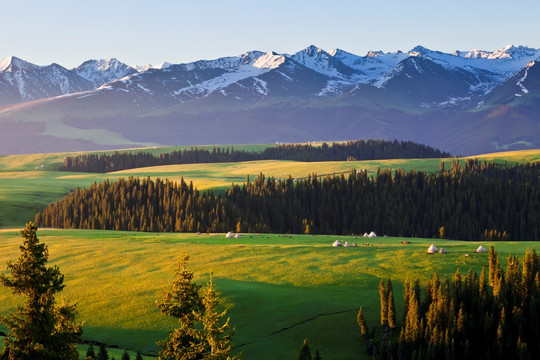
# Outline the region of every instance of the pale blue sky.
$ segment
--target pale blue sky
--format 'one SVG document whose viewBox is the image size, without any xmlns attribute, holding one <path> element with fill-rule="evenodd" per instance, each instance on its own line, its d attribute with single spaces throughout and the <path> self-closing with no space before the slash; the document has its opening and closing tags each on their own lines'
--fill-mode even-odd
<svg viewBox="0 0 540 360">
<path fill-rule="evenodd" d="M 417 45 L 440 51 L 469 50 L 475 48 L 492 51 L 509 44 L 540 48 L 540 0 L 394 0 L 368 1 L 270 0 L 260 1 L 232 0 L 96 0 L 90 1 L 68 0 L 0 0 L 0 57 L 17 56 L 39 65 L 45 65 L 55 62 L 69 68 L 77 66 L 85 60 L 114 57 L 131 65 L 158 64 L 164 61 L 175 63 L 237 55 L 250 50 L 273 51 L 280 53 L 294 53 L 312 44 L 329 51 L 337 47 L 361 56 L 370 50 L 407 51 Z"/>
</svg>

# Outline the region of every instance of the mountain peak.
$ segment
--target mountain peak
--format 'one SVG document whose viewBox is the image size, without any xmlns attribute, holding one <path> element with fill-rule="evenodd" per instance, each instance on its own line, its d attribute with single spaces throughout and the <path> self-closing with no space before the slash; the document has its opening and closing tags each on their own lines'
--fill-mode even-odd
<svg viewBox="0 0 540 360">
<path fill-rule="evenodd" d="M 539 51 L 538 49 L 530 48 L 526 46 L 515 46 L 510 44 L 492 53 L 488 57 L 488 59 L 515 59 L 513 60 L 521 59 L 532 56 Z"/>
<path fill-rule="evenodd" d="M 368 51 L 366 55 L 366 57 L 370 57 L 374 58 L 376 57 L 383 56 L 386 54 L 382 51 Z"/>
<path fill-rule="evenodd" d="M 0 73 L 3 72 L 29 71 L 38 69 L 40 67 L 38 66 L 14 56 L 9 57 L 0 59 Z"/>
<path fill-rule="evenodd" d="M 257 68 L 261 68 L 274 69 L 280 66 L 285 60 L 285 56 L 274 53 L 276 52 L 271 51 L 257 58 L 253 66 Z"/>
</svg>

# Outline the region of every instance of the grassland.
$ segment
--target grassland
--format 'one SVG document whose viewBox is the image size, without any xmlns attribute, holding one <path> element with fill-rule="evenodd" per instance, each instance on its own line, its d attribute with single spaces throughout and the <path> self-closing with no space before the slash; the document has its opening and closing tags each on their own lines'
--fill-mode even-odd
<svg viewBox="0 0 540 360">
<path fill-rule="evenodd" d="M 154 303 L 161 291 L 173 278 L 172 272 L 178 255 L 184 250 L 192 256 L 191 266 L 198 281 L 207 281 L 211 272 L 226 305 L 231 307 L 229 313 L 237 331 L 235 342 L 246 359 L 270 359 L 294 357 L 304 337 L 327 358 L 350 359 L 353 354 L 361 357 L 363 346 L 355 319 L 359 305 L 366 307 L 368 324 L 375 325 L 379 314 L 377 286 L 381 278 L 393 278 L 397 300 L 402 296 L 401 284 L 406 278 L 426 280 L 436 271 L 443 275 L 450 275 L 458 268 L 465 273 L 469 268 L 479 272 L 487 263 L 487 255 L 472 253 L 479 243 L 447 241 L 434 241 L 438 247 L 443 246 L 450 252 L 446 255 L 426 255 L 425 250 L 433 240 L 409 239 L 411 244 L 403 245 L 400 238 L 369 239 L 349 237 L 340 239 L 360 243 L 358 248 L 332 248 L 331 243 L 338 237 L 297 235 L 283 237 L 279 235 L 247 235 L 234 241 L 221 236 L 73 230 L 39 230 L 40 239 L 48 244 L 50 251 L 50 264 L 58 265 L 66 276 L 66 288 L 62 295 L 78 303 L 79 319 L 85 321 L 85 338 L 151 354 L 156 352 L 155 341 L 164 338 L 174 322 L 160 314 Z M 0 231 L 0 264 L 17 257 L 20 237 L 14 229 Z M 508 253 L 519 254 L 538 244 L 529 242 L 509 243 L 494 244 L 503 260 Z M 5 289 L 0 289 L 0 308 L 4 312 L 13 309 L 15 302 Z"/>
<path fill-rule="evenodd" d="M 242 351 L 245 359 L 295 358 L 304 337 L 309 338 L 312 349 L 320 349 L 323 358 L 344 359 L 365 357 L 355 317 L 359 306 L 365 306 L 368 325 L 375 326 L 379 312 L 377 286 L 381 278 L 393 278 L 396 300 L 402 296 L 401 284 L 406 278 L 426 280 L 436 270 L 442 275 L 451 275 L 458 267 L 463 273 L 470 268 L 479 272 L 487 263 L 487 255 L 471 253 L 479 244 L 451 241 L 435 241 L 436 246 L 445 246 L 450 254 L 429 256 L 424 253 L 433 240 L 409 239 L 412 243 L 404 246 L 399 238 L 380 238 L 369 241 L 371 246 L 361 246 L 368 241 L 362 238 L 341 238 L 362 245 L 357 248 L 333 248 L 329 245 L 338 237 L 297 235 L 284 237 L 277 235 L 248 235 L 232 241 L 220 236 L 72 230 L 39 230 L 39 237 L 50 247 L 50 263 L 59 266 L 66 277 L 65 297 L 78 303 L 79 319 L 85 321 L 84 339 L 97 341 L 150 354 L 156 354 L 155 341 L 164 338 L 175 323 L 160 314 L 154 304 L 162 289 L 171 281 L 176 258 L 184 250 L 192 256 L 192 266 L 198 281 L 207 281 L 212 271 L 218 289 L 230 310 L 231 322 L 237 328 L 236 351 Z M 17 258 L 20 236 L 17 231 L 45 205 L 60 198 L 73 189 L 104 180 L 130 176 L 177 179 L 183 177 L 201 189 L 222 189 L 232 183 L 240 183 L 260 173 L 278 178 L 293 177 L 299 178 L 314 173 L 321 175 L 348 172 L 351 168 L 366 169 L 374 175 L 379 168 L 438 171 L 440 159 L 386 160 L 381 161 L 305 163 L 290 161 L 266 161 L 239 163 L 176 165 L 135 169 L 105 174 L 57 172 L 57 168 L 66 154 L 0 156 L 0 243 L 0 271 L 5 268 L 2 264 Z M 540 150 L 481 155 L 481 160 L 511 163 L 540 160 Z M 534 242 L 494 244 L 502 260 L 509 254 L 523 254 L 526 249 L 539 244 Z M 0 291 L 0 314 L 10 311 L 17 303 L 3 287 Z M 443 159 L 448 170 L 452 159 Z"/>
</svg>

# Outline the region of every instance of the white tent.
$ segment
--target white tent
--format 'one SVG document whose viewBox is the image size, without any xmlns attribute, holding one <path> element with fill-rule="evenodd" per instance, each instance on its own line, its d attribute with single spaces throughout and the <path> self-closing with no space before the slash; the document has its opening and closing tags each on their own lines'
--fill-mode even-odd
<svg viewBox="0 0 540 360">
<path fill-rule="evenodd" d="M 434 254 L 432 253 L 437 253 L 438 251 L 436 247 L 432 244 L 431 245 L 427 250 L 427 253 Z"/>
<path fill-rule="evenodd" d="M 370 238 L 374 238 L 378 236 L 372 231 L 368 236 Z"/>
<path fill-rule="evenodd" d="M 239 238 L 242 236 L 240 234 L 236 234 L 235 233 L 234 238 Z"/>
<path fill-rule="evenodd" d="M 442 254 L 446 254 L 447 252 L 444 248 L 440 248 L 439 253 Z"/>
<path fill-rule="evenodd" d="M 332 245 L 332 246 L 337 247 L 341 247 L 342 245 L 342 244 L 339 240 L 335 240 L 335 241 Z"/>
<path fill-rule="evenodd" d="M 487 251 L 481 244 L 476 250 L 477 253 L 486 253 Z"/>
<path fill-rule="evenodd" d="M 347 242 L 345 242 L 343 246 L 346 247 L 350 247 L 349 243 Z"/>
<path fill-rule="evenodd" d="M 365 232 L 363 236 L 364 237 L 368 237 L 369 236 L 367 232 Z"/>
<path fill-rule="evenodd" d="M 233 238 L 234 236 L 232 232 L 228 232 L 226 235 L 226 238 Z"/>
</svg>

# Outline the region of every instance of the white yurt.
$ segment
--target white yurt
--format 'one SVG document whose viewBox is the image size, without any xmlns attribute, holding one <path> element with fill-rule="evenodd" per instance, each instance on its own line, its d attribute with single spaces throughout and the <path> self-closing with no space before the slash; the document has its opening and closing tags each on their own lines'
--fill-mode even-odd
<svg viewBox="0 0 540 360">
<path fill-rule="evenodd" d="M 347 242 L 345 242 L 343 246 L 346 247 L 350 247 L 350 244 Z"/>
<path fill-rule="evenodd" d="M 226 235 L 226 238 L 233 238 L 234 236 L 232 232 L 228 232 Z"/>
<path fill-rule="evenodd" d="M 234 238 L 238 238 L 237 239 L 241 237 L 241 235 L 240 234 L 236 234 L 235 233 Z"/>
<path fill-rule="evenodd" d="M 341 247 L 342 245 L 342 244 L 339 240 L 335 240 L 335 242 L 331 245 L 334 247 Z"/>
<path fill-rule="evenodd" d="M 427 249 L 427 253 L 432 254 L 437 253 L 438 251 L 436 247 L 435 248 L 434 244 L 430 244 L 432 245 Z"/>
<path fill-rule="evenodd" d="M 367 236 L 370 238 L 376 238 L 377 236 L 373 231 Z"/>
<path fill-rule="evenodd" d="M 439 251 L 440 254 L 445 254 L 448 252 L 443 248 L 441 247 Z"/>
<path fill-rule="evenodd" d="M 486 253 L 487 251 L 481 244 L 476 250 L 477 253 Z"/>
</svg>

